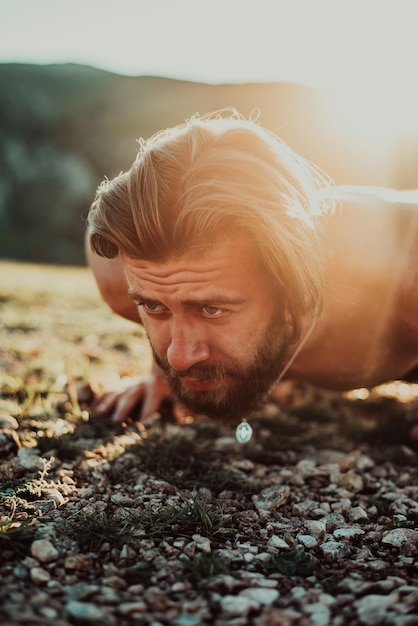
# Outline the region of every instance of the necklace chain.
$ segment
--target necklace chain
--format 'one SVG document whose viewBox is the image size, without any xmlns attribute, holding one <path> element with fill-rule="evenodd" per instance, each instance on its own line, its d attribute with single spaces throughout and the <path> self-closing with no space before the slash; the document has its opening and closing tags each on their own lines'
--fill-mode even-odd
<svg viewBox="0 0 418 626">
<path fill-rule="evenodd" d="M 308 330 L 296 349 L 281 372 L 275 384 L 279 384 L 307 342 L 313 331 L 318 321 L 318 316 L 315 316 Z M 253 429 L 246 419 L 243 419 L 236 429 L 235 434 L 237 441 L 242 444 L 249 442 L 252 437 Z"/>
</svg>

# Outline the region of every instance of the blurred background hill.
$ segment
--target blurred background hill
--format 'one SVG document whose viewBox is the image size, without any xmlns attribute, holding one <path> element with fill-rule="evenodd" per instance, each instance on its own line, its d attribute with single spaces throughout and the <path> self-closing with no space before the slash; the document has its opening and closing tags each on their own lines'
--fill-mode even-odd
<svg viewBox="0 0 418 626">
<path fill-rule="evenodd" d="M 144 76 L 126 76 L 74 63 L 45 65 L 6 63 L 0 65 L 0 257 L 19 260 L 80 265 L 84 264 L 83 237 L 86 213 L 99 183 L 105 177 L 112 177 L 130 166 L 135 156 L 139 137 L 146 138 L 162 128 L 173 125 L 198 112 L 202 114 L 232 105 L 247 117 L 254 109 L 260 109 L 260 123 L 276 132 L 296 151 L 317 164 L 338 183 L 367 184 L 407 188 L 418 187 L 418 136 L 411 131 L 362 136 L 360 126 L 350 126 L 329 94 L 321 89 L 286 82 L 214 84 Z"/>
</svg>

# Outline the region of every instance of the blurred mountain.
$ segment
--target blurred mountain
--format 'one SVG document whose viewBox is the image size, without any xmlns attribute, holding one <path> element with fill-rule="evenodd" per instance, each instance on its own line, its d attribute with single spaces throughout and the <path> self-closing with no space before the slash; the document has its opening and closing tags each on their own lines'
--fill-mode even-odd
<svg viewBox="0 0 418 626">
<path fill-rule="evenodd" d="M 284 83 L 212 85 L 154 77 L 128 77 L 74 64 L 40 66 L 36 65 L 0 64 L 0 257 L 63 264 L 83 264 L 84 219 L 98 184 L 106 176 L 110 178 L 131 165 L 137 150 L 136 138 L 146 138 L 162 128 L 176 124 L 198 112 L 202 114 L 232 105 L 247 117 L 255 109 L 260 109 L 260 122 L 280 135 L 292 148 L 324 169 L 336 182 L 357 184 L 410 185 L 410 180 L 399 180 L 399 162 L 408 176 L 417 176 L 417 142 L 409 141 L 406 156 L 399 155 L 398 146 L 375 146 L 353 138 L 338 118 L 327 95 L 319 90 L 299 85 Z"/>
</svg>

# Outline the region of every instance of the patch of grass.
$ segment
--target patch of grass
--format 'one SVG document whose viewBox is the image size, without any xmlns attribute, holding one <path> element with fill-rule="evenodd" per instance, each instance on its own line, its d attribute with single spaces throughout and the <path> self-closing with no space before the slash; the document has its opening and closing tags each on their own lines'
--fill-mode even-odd
<svg viewBox="0 0 418 626">
<path fill-rule="evenodd" d="M 127 515 L 124 518 L 112 511 L 110 512 L 105 511 L 97 513 L 80 513 L 64 521 L 63 525 L 63 529 L 69 538 L 76 541 L 81 551 L 91 551 L 98 552 L 104 543 L 108 543 L 113 548 L 122 548 L 122 546 L 131 542 L 135 535 L 136 526 L 132 517 Z"/>
<path fill-rule="evenodd" d="M 206 487 L 216 493 L 230 489 L 240 493 L 253 493 L 254 485 L 248 480 L 243 479 L 231 470 L 224 468 L 220 463 L 219 456 L 206 454 L 202 455 L 195 440 L 191 441 L 184 437 L 178 436 L 167 439 L 160 435 L 153 435 L 130 448 L 131 458 L 130 462 L 122 467 L 118 464 L 114 478 L 119 481 L 124 471 L 128 474 L 133 465 L 162 479 L 179 488 L 193 489 L 197 485 Z M 108 476 L 112 477 L 112 467 Z"/>
<path fill-rule="evenodd" d="M 138 539 L 151 539 L 158 543 L 165 540 L 170 535 L 183 536 L 190 538 L 197 533 L 211 538 L 218 537 L 224 538 L 229 535 L 234 535 L 235 531 L 229 526 L 232 517 L 223 513 L 219 502 L 213 505 L 203 502 L 196 492 L 190 498 L 182 497 L 178 505 L 163 506 L 155 512 L 151 503 L 139 512 L 136 510 L 132 512 L 111 507 L 107 510 L 99 513 L 81 513 L 66 519 L 63 525 L 63 530 L 71 539 L 75 540 L 82 551 L 98 551 L 104 543 L 108 543 L 112 548 L 119 548 Z"/>
<path fill-rule="evenodd" d="M 223 563 L 215 552 L 210 554 L 198 553 L 193 556 L 182 559 L 182 563 L 184 568 L 185 577 L 194 583 L 229 572 L 227 566 Z"/>
<path fill-rule="evenodd" d="M 168 534 L 174 534 L 191 538 L 193 534 L 201 534 L 210 538 L 219 537 L 224 539 L 236 532 L 230 526 L 232 516 L 224 514 L 219 503 L 210 504 L 203 501 L 195 491 L 190 498 L 182 497 L 179 505 L 170 505 L 153 512 L 151 507 L 145 509 L 139 521 L 141 525 L 144 536 L 161 542 Z"/>
<path fill-rule="evenodd" d="M 316 567 L 315 561 L 311 555 L 302 548 L 298 548 L 296 549 L 281 553 L 279 556 L 273 556 L 271 562 L 264 564 L 263 567 L 268 573 L 278 572 L 286 576 L 299 576 L 306 577 L 312 575 Z"/>
<path fill-rule="evenodd" d="M 20 519 L 16 512 L 17 506 L 15 500 L 10 500 L 11 512 L 9 515 L 0 515 L 0 552 L 2 560 L 11 560 L 16 557 L 20 558 L 27 555 L 35 534 L 35 529 L 32 523 L 32 519 Z"/>
</svg>

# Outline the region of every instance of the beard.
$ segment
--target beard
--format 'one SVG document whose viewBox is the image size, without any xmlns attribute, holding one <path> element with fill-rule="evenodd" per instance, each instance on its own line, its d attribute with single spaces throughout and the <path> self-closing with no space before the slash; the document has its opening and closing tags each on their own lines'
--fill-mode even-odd
<svg viewBox="0 0 418 626">
<path fill-rule="evenodd" d="M 237 363 L 221 364 L 197 364 L 181 372 L 172 368 L 166 359 L 160 358 L 151 345 L 155 361 L 165 374 L 170 387 L 173 393 L 181 403 L 193 413 L 206 415 L 223 420 L 234 420 L 247 417 L 258 409 L 282 371 L 289 344 L 286 338 L 285 326 L 282 317 L 269 325 L 255 350 L 251 359 L 245 366 Z M 182 377 L 191 377 L 203 382 L 213 380 L 221 382 L 216 388 L 202 391 L 197 391 L 186 388 L 182 381 Z"/>
</svg>

